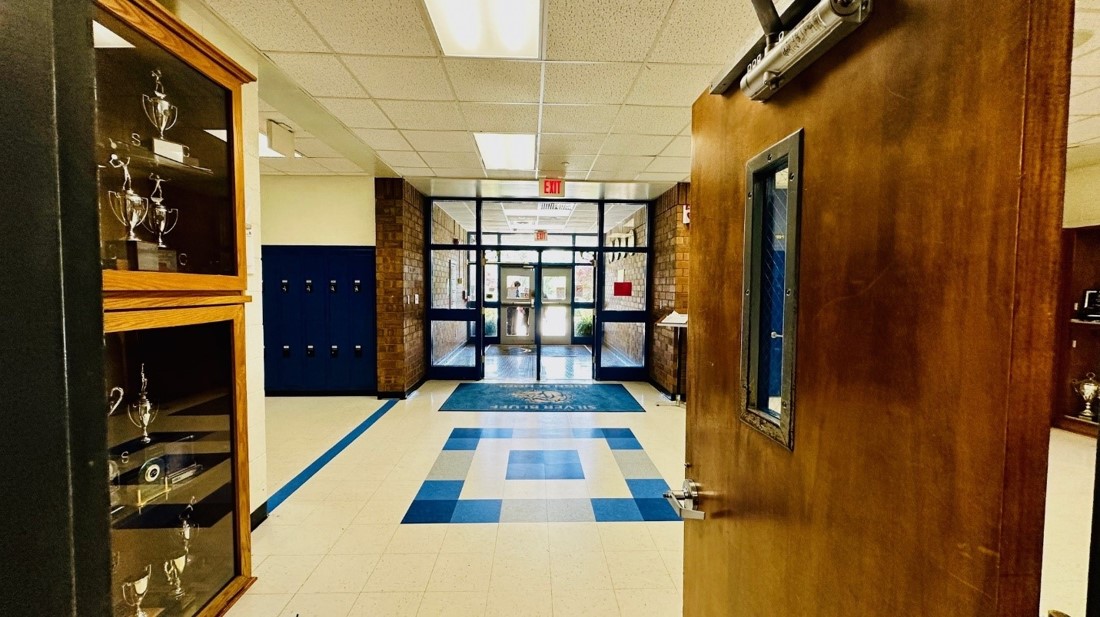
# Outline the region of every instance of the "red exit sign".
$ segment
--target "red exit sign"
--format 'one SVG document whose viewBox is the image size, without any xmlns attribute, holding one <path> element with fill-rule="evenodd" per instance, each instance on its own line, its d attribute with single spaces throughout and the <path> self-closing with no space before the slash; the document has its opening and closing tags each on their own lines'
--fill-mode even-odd
<svg viewBox="0 0 1100 617">
<path fill-rule="evenodd" d="M 560 179 L 555 179 L 545 178 L 540 180 L 540 197 L 564 197 L 565 193 L 565 188 L 564 181 Z"/>
</svg>

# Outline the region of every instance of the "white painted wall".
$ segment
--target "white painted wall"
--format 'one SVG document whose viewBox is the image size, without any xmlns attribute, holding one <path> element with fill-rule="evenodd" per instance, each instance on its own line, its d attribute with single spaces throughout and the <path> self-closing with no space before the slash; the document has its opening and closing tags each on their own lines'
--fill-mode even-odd
<svg viewBox="0 0 1100 617">
<path fill-rule="evenodd" d="M 1100 165 L 1086 166 L 1067 170 L 1063 226 L 1068 227 L 1079 227 L 1100 225 Z"/>
<path fill-rule="evenodd" d="M 260 257 L 261 200 L 258 143 L 259 92 L 257 81 L 242 87 L 242 106 L 244 149 L 244 186 L 248 287 L 246 293 L 252 297 L 252 302 L 245 305 L 246 321 L 246 360 L 248 403 L 248 435 L 251 509 L 254 510 L 268 499 L 266 444 L 266 419 L 264 381 L 262 284 L 262 269 Z M 166 3 L 181 19 L 254 75 L 258 74 L 259 60 L 257 52 L 195 0 L 181 0 L 175 3 Z"/>
<path fill-rule="evenodd" d="M 264 223 L 262 237 L 263 245 L 307 245 L 374 246 L 376 241 L 374 177 L 368 176 L 293 176 L 264 175 L 261 180 L 262 206 Z"/>
</svg>

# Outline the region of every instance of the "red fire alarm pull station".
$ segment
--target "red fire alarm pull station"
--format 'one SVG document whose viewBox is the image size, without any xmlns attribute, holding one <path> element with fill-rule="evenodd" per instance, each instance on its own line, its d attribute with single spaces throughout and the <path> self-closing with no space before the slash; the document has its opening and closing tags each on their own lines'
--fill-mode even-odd
<svg viewBox="0 0 1100 617">
<path fill-rule="evenodd" d="M 618 297 L 623 296 L 627 297 L 632 296 L 632 282 L 627 281 L 625 282 L 614 282 L 613 287 L 613 294 Z"/>
<path fill-rule="evenodd" d="M 540 182 L 540 197 L 564 197 L 565 193 L 565 189 L 564 180 L 559 179 L 543 178 Z"/>
</svg>

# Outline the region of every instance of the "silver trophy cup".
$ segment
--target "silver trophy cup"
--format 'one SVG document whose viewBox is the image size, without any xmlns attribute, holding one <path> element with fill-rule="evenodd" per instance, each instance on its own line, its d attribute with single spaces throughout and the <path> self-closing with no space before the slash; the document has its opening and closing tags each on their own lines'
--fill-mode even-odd
<svg viewBox="0 0 1100 617">
<path fill-rule="evenodd" d="M 142 609 L 141 605 L 149 589 L 149 585 L 151 574 L 151 566 L 147 565 L 144 571 L 144 575 L 138 578 L 123 583 L 122 588 L 122 592 L 123 598 L 127 605 L 134 609 L 133 617 L 148 617 L 148 614 Z"/>
<path fill-rule="evenodd" d="M 110 417 L 118 408 L 122 403 L 124 398 L 124 392 L 123 388 L 116 386 L 111 389 L 108 396 L 108 417 Z"/>
<path fill-rule="evenodd" d="M 141 389 L 138 396 L 138 400 L 130 404 L 127 410 L 129 418 L 134 425 L 142 430 L 142 437 L 141 441 L 146 444 L 152 442 L 148 432 L 148 428 L 155 419 L 158 413 L 158 408 L 154 406 L 148 398 L 147 391 L 148 380 L 145 376 L 144 364 L 141 365 Z"/>
<path fill-rule="evenodd" d="M 155 181 L 155 187 L 149 198 L 152 205 L 149 215 L 145 221 L 145 227 L 156 235 L 158 248 L 167 248 L 163 237 L 173 230 L 178 222 L 178 209 L 165 207 L 162 184 L 166 181 L 156 174 L 151 174 L 149 178 Z"/>
<path fill-rule="evenodd" d="M 155 80 L 154 92 L 153 96 L 142 94 L 143 108 L 148 119 L 159 132 L 160 139 L 165 139 L 165 132 L 174 126 L 178 118 L 178 108 L 167 100 L 161 79 L 162 75 L 161 70 L 156 70 L 151 73 Z"/>
<path fill-rule="evenodd" d="M 1095 374 L 1090 372 L 1082 380 L 1074 380 L 1072 384 L 1076 393 L 1081 396 L 1085 404 L 1084 409 L 1079 412 L 1078 416 L 1083 419 L 1094 422 L 1096 421 L 1096 415 L 1092 408 L 1093 401 L 1100 395 L 1100 381 L 1097 381 Z"/>
<path fill-rule="evenodd" d="M 171 558 L 164 562 L 163 567 L 168 583 L 171 588 L 169 594 L 173 599 L 178 600 L 182 599 L 186 594 L 182 587 L 182 575 L 186 567 L 188 559 L 188 555 L 186 551 L 177 557 Z"/>
<path fill-rule="evenodd" d="M 128 234 L 126 240 L 137 241 L 136 229 L 146 218 L 149 212 L 149 201 L 135 193 L 132 188 L 132 180 L 129 170 L 130 159 L 128 158 L 124 161 L 115 154 L 112 154 L 109 162 L 110 166 L 123 171 L 123 183 L 120 191 L 108 191 L 108 202 L 112 212 L 125 228 Z"/>
</svg>

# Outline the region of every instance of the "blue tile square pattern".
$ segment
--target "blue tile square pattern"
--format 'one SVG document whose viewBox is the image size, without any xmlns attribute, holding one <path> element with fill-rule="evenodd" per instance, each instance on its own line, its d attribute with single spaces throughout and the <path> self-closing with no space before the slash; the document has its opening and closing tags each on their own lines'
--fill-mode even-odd
<svg viewBox="0 0 1100 617">
<path fill-rule="evenodd" d="M 541 428 L 455 428 L 443 446 L 443 450 L 402 520 L 402 524 L 530 522 L 577 522 L 678 521 L 678 516 L 662 496 L 668 488 L 632 431 L 627 428 L 575 428 L 567 429 L 545 427 Z M 613 453 L 617 466 L 629 489 L 631 497 L 554 499 L 460 499 L 479 444 L 482 439 L 583 439 L 604 440 Z M 504 472 L 506 480 L 584 480 L 585 476 L 578 450 L 556 449 L 552 450 L 510 450 Z"/>
</svg>

